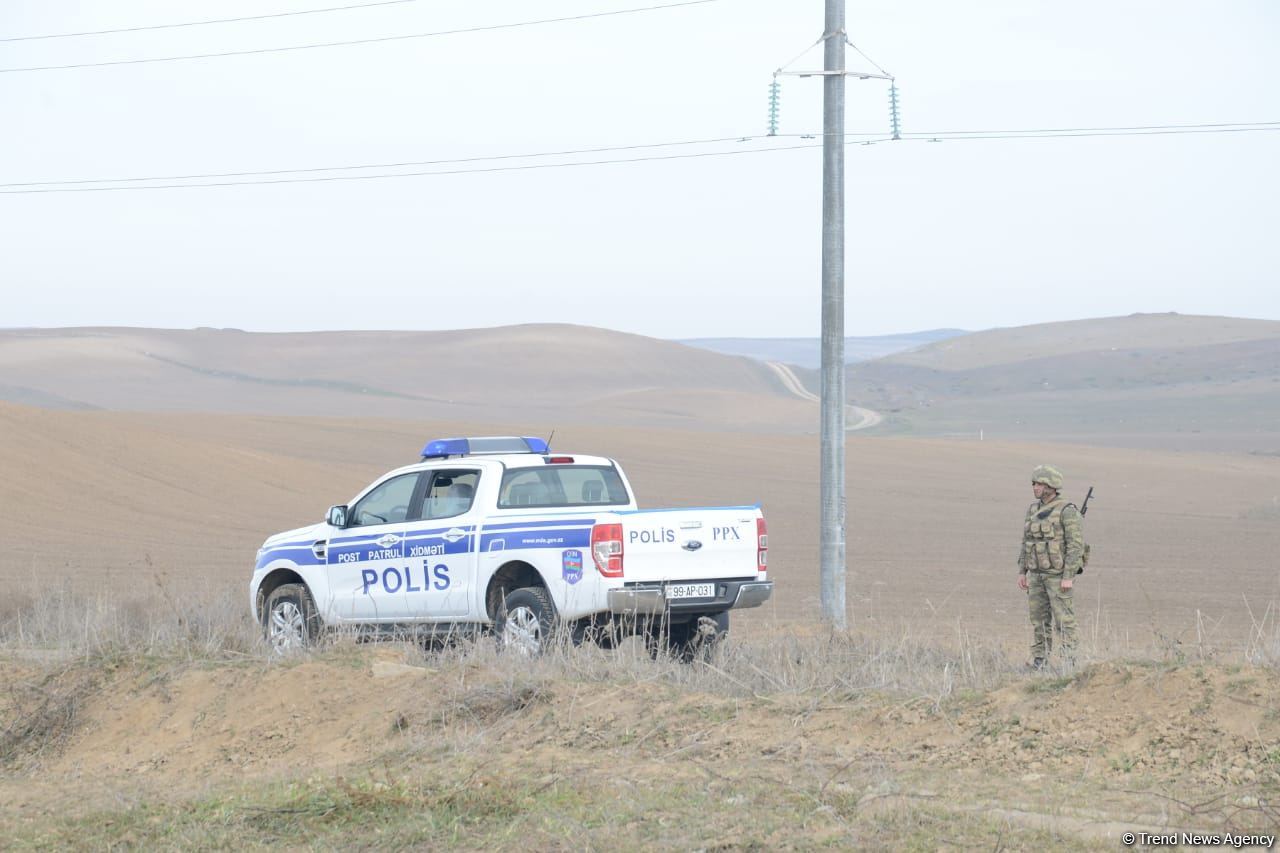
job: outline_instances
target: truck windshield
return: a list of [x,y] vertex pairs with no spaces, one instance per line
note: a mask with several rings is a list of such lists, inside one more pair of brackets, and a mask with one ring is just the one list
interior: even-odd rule
[[588,466],[548,465],[547,466],[510,469],[504,475],[500,489],[498,508],[531,507],[539,508],[560,507],[626,505],[630,500],[625,487],[616,469],[611,466]]

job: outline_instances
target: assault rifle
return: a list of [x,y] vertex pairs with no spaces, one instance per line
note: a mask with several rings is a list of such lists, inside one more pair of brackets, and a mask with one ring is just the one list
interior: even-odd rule
[[[1077,574],[1083,573],[1085,565],[1087,566],[1090,556],[1091,549],[1089,544],[1085,543],[1083,548],[1082,561],[1082,566],[1078,569]],[[1093,493],[1093,488],[1091,485],[1080,508],[1080,513],[1082,517],[1086,515],[1089,501]]]

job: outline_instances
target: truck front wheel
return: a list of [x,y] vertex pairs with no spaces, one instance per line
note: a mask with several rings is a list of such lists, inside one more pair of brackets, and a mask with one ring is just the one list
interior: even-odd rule
[[313,645],[319,639],[322,625],[308,589],[302,584],[293,583],[279,586],[266,599],[263,610],[263,621],[264,635],[274,655],[284,656],[300,652]]
[[496,625],[497,640],[500,648],[531,657],[541,654],[546,648],[553,634],[556,623],[555,610],[546,589],[541,587],[526,587],[512,591],[506,597]]

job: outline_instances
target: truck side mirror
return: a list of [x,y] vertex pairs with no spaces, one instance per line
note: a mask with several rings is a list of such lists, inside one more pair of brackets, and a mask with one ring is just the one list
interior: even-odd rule
[[334,527],[341,528],[345,528],[347,523],[347,511],[348,507],[345,505],[336,505],[329,508],[326,519],[328,524]]

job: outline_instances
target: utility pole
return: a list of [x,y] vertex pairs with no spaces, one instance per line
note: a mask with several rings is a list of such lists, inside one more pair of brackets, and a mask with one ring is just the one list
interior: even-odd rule
[[826,0],[824,38],[824,99],[821,353],[821,470],[820,474],[821,528],[820,538],[821,604],[824,619],[837,629],[846,628],[846,495],[845,472],[846,412],[844,306],[844,193],[845,59],[846,53],[845,0]]
[[[822,37],[811,47],[824,44],[824,70],[786,70],[809,50],[773,72],[775,85],[779,76],[822,77],[824,82],[822,238],[821,380],[820,427],[820,581],[822,618],[837,630],[847,627],[846,600],[846,416],[844,293],[844,244],[845,78],[895,80],[847,39],[845,0],[825,0],[825,23]],[[881,73],[846,70],[846,46],[850,46]],[[900,138],[896,84],[891,91],[891,122],[894,140]],[[776,88],[771,88],[770,127],[772,135],[776,116]]]

